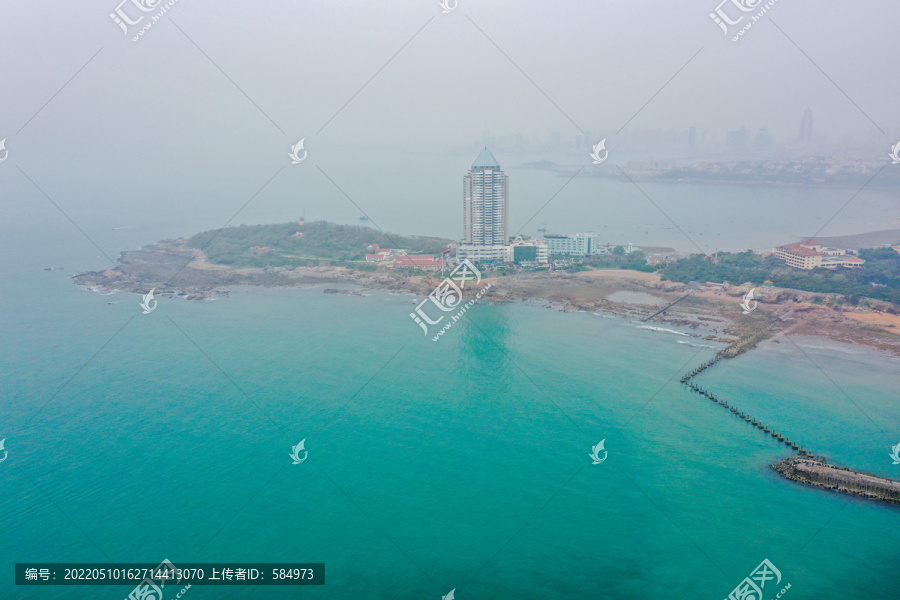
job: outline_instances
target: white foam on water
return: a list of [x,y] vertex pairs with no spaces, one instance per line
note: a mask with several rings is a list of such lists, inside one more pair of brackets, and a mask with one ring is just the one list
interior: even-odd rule
[[645,329],[655,331],[670,333],[689,337],[689,334],[675,330],[657,327],[646,325],[641,325],[636,328]]

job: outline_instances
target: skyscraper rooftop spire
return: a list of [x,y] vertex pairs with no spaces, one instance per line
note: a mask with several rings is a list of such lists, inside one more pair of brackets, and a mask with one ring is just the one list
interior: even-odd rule
[[472,166],[472,169],[494,168],[499,170],[500,166],[499,163],[490,151],[485,147],[478,156]]

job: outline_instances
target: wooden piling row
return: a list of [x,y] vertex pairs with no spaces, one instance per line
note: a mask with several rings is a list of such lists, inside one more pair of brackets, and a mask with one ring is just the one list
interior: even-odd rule
[[716,364],[720,360],[729,356],[724,350],[717,353],[715,357],[686,374],[681,378],[680,382],[694,392],[706,397],[710,400],[719,404],[744,421],[749,422],[758,429],[770,435],[778,441],[783,443],[800,454],[812,458],[813,454],[790,439],[769,427],[758,420],[742,411],[738,407],[731,405],[721,398],[691,381],[697,375]]

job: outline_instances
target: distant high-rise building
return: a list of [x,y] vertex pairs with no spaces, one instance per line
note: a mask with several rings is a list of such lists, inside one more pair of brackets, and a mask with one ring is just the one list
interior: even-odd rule
[[755,146],[759,149],[766,149],[771,148],[772,144],[772,140],[770,134],[766,128],[761,128],[758,132],[755,139]]
[[693,149],[696,144],[696,131],[697,131],[695,126],[690,126],[688,132],[688,144],[689,148]]
[[746,127],[742,126],[739,130],[726,132],[726,145],[730,150],[739,152],[747,149],[749,138],[749,132]]
[[800,142],[807,144],[811,142],[812,136],[813,118],[811,108],[804,109],[800,127]]
[[551,146],[553,151],[556,152],[560,151],[561,147],[561,133],[556,131],[551,134]]
[[491,246],[509,244],[509,201],[508,178],[500,168],[499,163],[486,147],[478,156],[464,179],[464,243],[481,246]]

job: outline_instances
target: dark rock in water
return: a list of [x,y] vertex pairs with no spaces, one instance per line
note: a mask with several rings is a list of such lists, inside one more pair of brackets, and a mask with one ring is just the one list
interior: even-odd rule
[[852,470],[828,465],[826,459],[799,456],[785,459],[772,465],[773,469],[787,479],[832,490],[843,493],[896,504],[900,504],[900,481],[883,478]]

